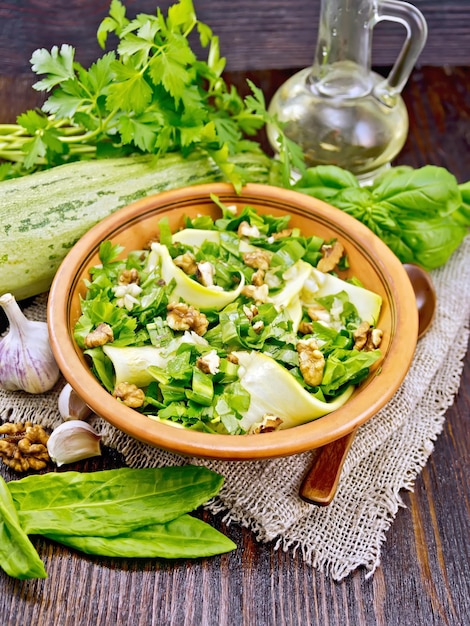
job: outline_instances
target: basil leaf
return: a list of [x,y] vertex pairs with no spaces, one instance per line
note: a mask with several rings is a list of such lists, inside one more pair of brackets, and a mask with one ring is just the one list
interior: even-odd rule
[[15,506],[7,484],[0,475],[0,566],[10,576],[21,579],[46,578],[47,574],[43,564],[36,550],[21,526]]
[[236,548],[236,544],[227,537],[205,522],[197,518],[185,514],[164,524],[156,524],[136,529],[126,534],[109,537],[85,536],[76,536],[57,534],[51,534],[45,535],[50,539],[89,554],[116,557],[143,557],[147,558],[156,557],[171,559],[180,558],[191,558],[206,557],[231,551]]
[[354,177],[350,178],[335,166],[318,166],[310,169],[297,181],[295,188],[299,191],[327,201],[362,222],[387,245],[403,263],[416,263],[429,270],[443,265],[462,242],[470,222],[470,182],[458,185],[456,178],[444,168],[431,165],[416,169],[409,166],[399,166],[390,169],[378,177],[370,187],[360,187]]
[[401,233],[393,232],[382,230],[380,236],[382,240],[394,253],[401,261],[403,263],[417,263],[415,252],[411,249],[403,239]]
[[337,192],[342,189],[359,188],[359,183],[356,177],[352,173],[337,166],[324,166],[320,165],[312,168],[308,168],[299,180],[294,184],[293,188],[300,191],[321,199],[326,200],[336,195]]
[[451,216],[433,218],[425,221],[408,219],[400,220],[402,241],[415,252],[412,260],[427,270],[431,270],[443,265],[460,245],[467,232],[467,228],[455,222]]
[[28,476],[17,481],[11,481],[8,486],[17,510],[21,525],[27,534],[45,534],[94,535],[98,528],[100,536],[110,536],[126,533],[136,528],[155,523],[164,523],[193,510],[217,494],[223,484],[223,477],[204,467],[186,465],[179,467],[150,468],[140,469],[124,468],[86,473],[72,471]]
[[353,188],[343,190],[337,194],[333,200],[334,205],[363,223],[367,226],[376,234],[381,238],[383,232],[391,231],[398,233],[399,229],[398,225],[396,221],[385,207],[376,203],[370,191],[364,188],[359,189]]
[[397,176],[403,173],[408,173],[412,172],[414,168],[408,165],[399,165],[388,169],[386,169],[373,180],[373,185],[376,186],[381,183],[384,177],[388,178],[392,176]]
[[447,215],[458,209],[461,203],[461,197],[456,178],[444,168],[429,165],[416,169],[395,171],[393,168],[383,175],[372,187],[372,192],[375,202],[379,203],[389,211],[392,216],[400,215],[402,219],[406,216],[412,219],[426,219]]
[[465,226],[470,226],[470,181],[469,181],[458,186],[461,193],[462,203],[458,210],[451,215],[455,221]]

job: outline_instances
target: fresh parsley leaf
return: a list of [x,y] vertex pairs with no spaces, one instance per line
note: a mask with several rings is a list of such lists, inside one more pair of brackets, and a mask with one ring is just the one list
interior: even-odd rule
[[[134,19],[127,19],[125,5],[119,0],[112,0],[109,11],[97,30],[98,43],[104,49],[110,34],[114,34],[115,46],[86,68],[75,60],[75,49],[67,44],[47,50],[37,49],[31,57],[32,70],[42,78],[33,85],[36,90],[50,92],[40,112],[28,112],[18,120],[19,129],[11,129],[7,148],[1,151],[2,158],[20,161],[16,171],[24,173],[53,166],[75,159],[142,153],[161,155],[169,151],[178,151],[185,157],[197,150],[212,157],[220,169],[221,177],[232,182],[239,191],[243,182],[243,172],[227,160],[234,154],[245,151],[261,150],[260,143],[246,139],[255,134],[265,124],[273,121],[267,112],[262,91],[249,82],[253,94],[246,99],[224,81],[225,58],[220,55],[219,40],[210,27],[197,19],[192,0],[179,0],[169,7],[166,15],[158,8],[155,14],[139,13]],[[281,160],[284,164],[284,182],[288,183],[287,171],[294,165],[300,170],[301,151],[284,136],[281,146]],[[195,35],[199,37],[200,58],[191,46]]]
[[97,39],[100,47],[104,49],[107,39],[108,34],[115,33],[118,35],[125,29],[129,22],[129,21],[126,17],[126,10],[123,4],[118,0],[112,0],[110,6],[109,16],[104,19],[99,26],[97,33]]
[[63,44],[60,49],[54,45],[50,52],[45,49],[39,49],[33,52],[31,59],[32,69],[38,74],[46,74],[47,76],[33,85],[34,88],[39,91],[48,91],[65,80],[75,77],[73,68],[75,51],[73,47],[67,44]]
[[113,62],[112,67],[115,74],[115,82],[109,86],[107,99],[107,103],[110,109],[121,109],[125,111],[134,111],[141,114],[152,99],[152,88],[138,69],[131,65],[117,60]]
[[189,33],[197,23],[197,19],[192,0],[182,0],[169,7],[168,12],[168,27],[173,30],[179,30],[183,33]]
[[114,75],[112,69],[112,65],[116,57],[115,53],[112,51],[97,59],[90,67],[88,71],[84,73],[82,80],[84,87],[88,90],[91,100],[95,100],[102,95],[107,93],[109,85],[114,79]]
[[46,152],[46,145],[39,134],[28,141],[23,145],[23,149],[25,153],[24,165],[27,170],[33,167],[35,162],[41,159],[45,156]]
[[282,182],[285,187],[291,187],[291,182],[292,172],[296,171],[302,175],[305,170],[305,163],[302,150],[299,145],[295,143],[287,137],[283,131],[283,127],[276,116],[270,115],[266,108],[265,98],[263,92],[248,79],[248,83],[253,93],[245,98],[247,110],[251,111],[262,119],[265,123],[270,125],[276,130],[278,137],[279,152],[282,165]]
[[158,54],[154,55],[149,64],[149,70],[153,83],[157,85],[161,83],[164,87],[177,103],[183,97],[185,89],[190,82],[191,76],[186,67],[189,64],[193,63],[195,59],[194,55],[188,45],[187,40],[176,34],[168,33],[166,45],[159,48]]
[[71,79],[63,83],[61,90],[54,93],[47,99],[43,106],[43,111],[64,118],[73,118],[78,111],[89,99],[88,94],[81,84],[77,81]]
[[152,123],[152,115],[149,113],[138,117],[124,116],[120,116],[119,127],[122,137],[123,143],[133,143],[144,152],[153,152],[157,138],[157,134],[161,126],[157,116]]
[[123,247],[117,244],[113,244],[109,241],[105,241],[100,244],[99,252],[99,256],[101,263],[105,266],[112,262],[116,260],[119,255],[124,249]]
[[25,129],[29,133],[32,135],[39,129],[44,129],[48,126],[49,122],[48,118],[42,112],[34,110],[29,110],[24,113],[19,115],[17,119],[17,123]]

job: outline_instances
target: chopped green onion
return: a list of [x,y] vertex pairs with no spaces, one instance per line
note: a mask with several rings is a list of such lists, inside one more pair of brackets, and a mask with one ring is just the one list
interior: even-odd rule
[[188,399],[205,406],[210,406],[212,402],[214,394],[214,388],[212,378],[196,367],[193,368],[192,387],[190,390],[186,389],[186,396]]

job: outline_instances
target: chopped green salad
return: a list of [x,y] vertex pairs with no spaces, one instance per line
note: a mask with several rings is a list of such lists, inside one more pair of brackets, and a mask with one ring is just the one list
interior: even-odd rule
[[341,407],[381,356],[379,347],[382,335],[377,326],[382,301],[380,296],[362,287],[357,280],[340,280],[337,270],[347,267],[347,257],[339,242],[304,235],[290,225],[290,216],[275,217],[258,213],[253,207],[224,206],[215,195],[212,199],[222,211],[218,220],[206,215],[183,219],[182,229],[173,234],[165,217],[158,224],[159,237],[144,249],[132,251],[121,261],[122,247],[105,240],[99,250],[100,264],[91,269],[81,315],[75,327],[75,339],[90,359],[92,370],[103,386],[118,400],[153,419],[179,427],[219,434],[252,434],[287,428],[316,419]]

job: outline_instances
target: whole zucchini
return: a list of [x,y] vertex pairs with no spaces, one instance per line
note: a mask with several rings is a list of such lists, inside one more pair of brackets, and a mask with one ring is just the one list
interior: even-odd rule
[[[146,196],[174,188],[224,180],[224,175],[212,159],[202,154],[194,154],[185,158],[179,153],[169,153],[157,159],[152,156],[127,157],[75,162],[19,178],[0,182],[0,295],[10,291],[18,301],[48,290],[58,267],[69,250],[80,237],[96,223],[119,208]],[[243,153],[231,159],[243,172],[245,182],[268,183],[272,162],[270,158],[261,153]]]

